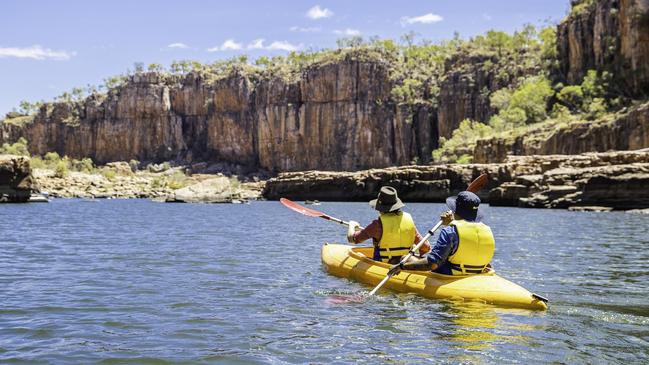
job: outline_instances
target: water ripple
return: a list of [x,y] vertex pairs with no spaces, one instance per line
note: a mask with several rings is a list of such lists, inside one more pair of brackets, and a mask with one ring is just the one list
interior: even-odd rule
[[[648,217],[616,213],[590,213],[486,207],[486,219],[496,233],[497,249],[494,264],[501,275],[552,299],[547,313],[423,299],[414,295],[385,292],[369,299],[350,301],[330,300],[339,297],[359,297],[370,290],[366,285],[328,275],[320,266],[320,244],[344,240],[341,227],[321,220],[299,216],[275,202],[261,202],[248,205],[171,205],[139,200],[115,200],[86,205],[77,200],[57,200],[50,204],[0,205],[0,362],[73,364],[82,363],[123,364],[227,363],[256,364],[309,363],[313,364],[436,363],[649,363],[649,307],[645,298],[649,290]],[[369,222],[376,214],[363,203],[323,203],[321,209],[335,216]],[[437,204],[408,204],[422,232],[434,224],[445,207]]]

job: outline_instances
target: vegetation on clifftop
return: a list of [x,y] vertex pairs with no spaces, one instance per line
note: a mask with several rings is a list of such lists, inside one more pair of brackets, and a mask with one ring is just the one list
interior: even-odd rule
[[[192,60],[176,60],[168,67],[158,64],[135,63],[132,69],[123,74],[106,78],[101,85],[75,88],[56,97],[55,102],[74,103],[79,102],[92,95],[98,98],[132,80],[133,75],[155,72],[163,83],[176,84],[189,74],[205,79],[209,83],[238,74],[246,75],[251,81],[278,78],[290,83],[296,80],[310,68],[347,60],[363,61],[384,63],[388,67],[392,84],[391,101],[396,104],[417,105],[422,104],[437,105],[440,83],[447,72],[460,66],[451,60],[474,57],[484,59],[482,67],[495,69],[505,78],[516,71],[512,68],[531,68],[540,67],[545,53],[551,53],[553,38],[547,35],[551,28],[538,31],[534,26],[528,25],[513,34],[493,30],[469,39],[463,39],[457,34],[450,40],[435,42],[424,39],[417,40],[417,33],[407,33],[398,41],[376,37],[365,39],[359,36],[339,39],[337,49],[294,51],[285,56],[261,57],[251,61],[246,54],[206,64]],[[25,117],[38,112],[45,102],[30,103],[24,100],[18,110],[14,110],[5,116],[5,123],[19,124],[30,119]]]
[[[450,40],[435,42],[418,38],[415,33],[406,34],[399,40],[354,37],[339,39],[337,49],[310,50],[290,53],[286,56],[262,57],[252,60],[245,55],[208,63],[189,60],[174,61],[167,67],[156,63],[148,65],[137,63],[124,74],[105,79],[102,85],[76,88],[57,97],[56,102],[77,103],[90,96],[100,101],[109,93],[118,93],[123,84],[136,82],[138,75],[151,75],[164,84],[177,85],[190,78],[202,78],[207,84],[236,75],[244,76],[253,84],[262,80],[279,79],[287,83],[295,82],[311,69],[332,63],[354,61],[384,64],[389,73],[390,100],[376,100],[377,104],[409,107],[413,113],[420,107],[440,108],[440,89],[454,75],[466,82],[466,88],[475,87],[478,78],[483,79],[478,92],[482,101],[486,101],[489,118],[463,121],[448,140],[441,137],[438,149],[433,152],[433,162],[470,162],[475,143],[479,139],[501,136],[513,136],[532,131],[544,131],[576,121],[593,121],[610,115],[630,102],[612,87],[613,74],[590,70],[580,85],[563,85],[557,78],[558,60],[556,27],[552,26],[541,29],[528,25],[512,34],[494,30],[469,39],[463,39],[457,34]],[[29,123],[37,112],[48,112],[47,104],[23,102],[19,109],[7,114],[4,123],[14,125]],[[586,10],[594,4],[593,0],[574,1],[571,16]],[[64,122],[76,126],[80,119],[76,116],[79,108],[72,108],[71,117]]]

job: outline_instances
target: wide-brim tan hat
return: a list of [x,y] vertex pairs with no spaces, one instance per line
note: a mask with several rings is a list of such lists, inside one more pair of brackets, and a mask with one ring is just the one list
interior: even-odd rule
[[405,206],[405,205],[398,197],[396,189],[392,187],[387,186],[381,188],[378,195],[377,199],[371,200],[369,203],[370,206],[380,212],[390,212],[395,211]]

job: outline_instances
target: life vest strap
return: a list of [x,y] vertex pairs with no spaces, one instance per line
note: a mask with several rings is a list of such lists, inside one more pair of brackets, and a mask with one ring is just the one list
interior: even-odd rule
[[463,274],[478,274],[482,273],[487,266],[488,265],[474,265],[460,264],[456,264],[450,263],[451,269],[457,271],[461,272]]
[[379,249],[381,261],[385,262],[389,262],[390,260],[391,259],[397,257],[401,257],[405,255],[409,252],[410,252],[410,247],[395,247],[391,248],[381,248]]
[[410,246],[406,246],[408,247],[401,247],[383,248],[379,248],[379,251],[391,251],[410,250]]

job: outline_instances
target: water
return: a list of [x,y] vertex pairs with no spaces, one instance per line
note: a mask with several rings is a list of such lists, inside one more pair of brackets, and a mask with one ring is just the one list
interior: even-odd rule
[[[489,364],[512,363],[649,363],[649,217],[622,213],[575,213],[566,211],[487,208],[486,219],[496,233],[497,251],[493,264],[502,276],[551,299],[548,312],[506,309],[477,304],[463,305],[382,291],[380,295],[364,303],[332,304],[328,299],[331,294],[368,292],[369,287],[324,273],[320,260],[321,243],[344,240],[343,227],[321,219],[302,216],[275,202],[259,202],[248,205],[195,205],[155,203],[143,200],[85,202],[78,200],[57,200],[49,204],[0,205],[0,363],[110,364],[127,363],[321,363],[466,363]],[[376,214],[363,203],[324,203],[317,208],[335,216],[367,224]],[[422,232],[432,226],[443,206],[439,204],[407,204]]]

